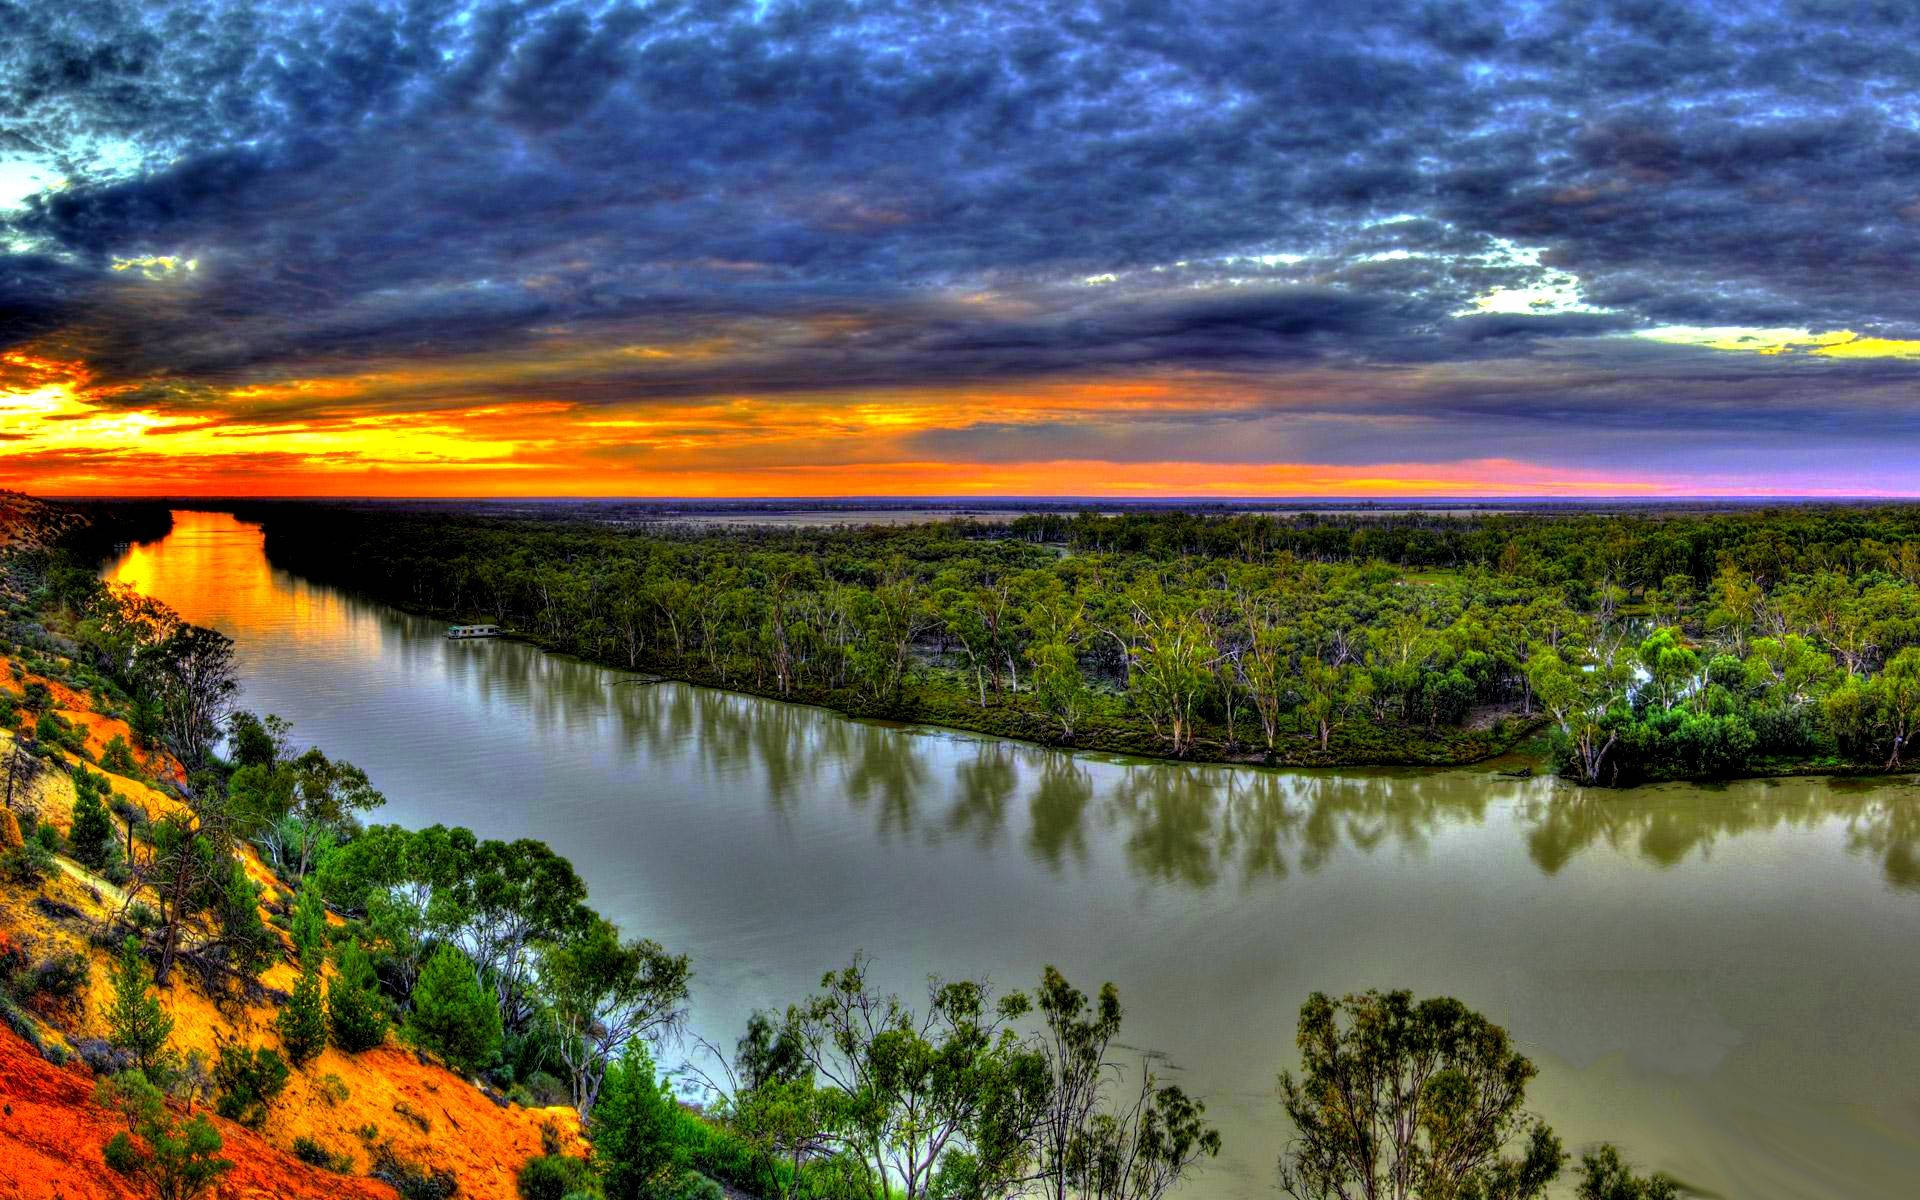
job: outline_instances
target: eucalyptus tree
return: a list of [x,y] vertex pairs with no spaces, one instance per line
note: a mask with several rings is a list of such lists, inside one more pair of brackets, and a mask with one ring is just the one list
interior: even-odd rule
[[1046,967],[1035,1000],[1044,1025],[1036,1040],[1046,1065],[1046,1085],[1033,1128],[1037,1182],[1052,1200],[1157,1200],[1202,1160],[1218,1154],[1221,1136],[1204,1122],[1204,1106],[1173,1085],[1160,1085],[1143,1063],[1138,1090],[1116,1102],[1107,1093],[1121,1067],[1110,1059],[1110,1048],[1121,1026],[1122,1010],[1115,987],[1108,982],[1092,1002],[1051,965]]
[[1580,783],[1598,784],[1608,754],[1618,739],[1621,714],[1617,710],[1625,701],[1625,666],[1608,664],[1603,661],[1574,666],[1556,653],[1542,649],[1528,663],[1527,674],[1531,687],[1567,742]]
[[857,1183],[869,1200],[918,1200],[927,1195],[948,1156],[965,1165],[968,1192],[995,1196],[1019,1177],[1024,1163],[1025,1133],[1045,1091],[1045,1070],[1038,1055],[1023,1045],[1011,1026],[1031,1008],[1028,998],[1018,991],[995,999],[985,983],[930,980],[926,1006],[917,1012],[895,995],[878,994],[868,986],[868,961],[857,955],[849,966],[823,976],[820,993],[788,1009],[787,1020],[801,1054],[827,1096],[821,1101],[832,1115],[832,1144],[857,1164]]
[[1559,1173],[1565,1155],[1550,1128],[1524,1109],[1526,1086],[1537,1073],[1533,1063],[1513,1049],[1507,1032],[1450,997],[1415,1001],[1408,991],[1375,992],[1335,1000],[1316,992],[1300,1010],[1297,1039],[1301,1069],[1280,1074],[1280,1096],[1295,1135],[1280,1158],[1280,1188],[1295,1200],[1528,1200],[1541,1196]]
[[684,1017],[691,973],[688,957],[668,954],[656,941],[621,938],[615,926],[595,916],[580,930],[562,941],[542,943],[538,948],[538,992],[558,1034],[558,1052],[568,1068],[573,1104],[583,1117],[592,1112],[610,1064],[634,1038],[654,1040],[676,1027]]

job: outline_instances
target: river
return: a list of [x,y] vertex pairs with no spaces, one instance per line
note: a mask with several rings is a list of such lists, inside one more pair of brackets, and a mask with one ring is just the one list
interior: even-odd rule
[[1200,1200],[1274,1195],[1273,1164],[1286,1139],[1273,1077],[1293,1060],[1293,1023],[1307,994],[1398,987],[1454,995],[1508,1027],[1541,1070],[1530,1100],[1574,1149],[1601,1139],[1711,1195],[1748,1198],[1908,1196],[1920,1175],[1920,796],[1912,785],[1789,780],[1606,793],[1472,772],[1278,772],[1076,756],[969,735],[848,720],[825,711],[676,684],[637,686],[628,675],[503,641],[447,642],[438,625],[272,569],[258,528],[221,513],[181,512],[169,538],[129,549],[106,573],[235,638],[245,706],[291,719],[296,739],[361,765],[390,799],[376,820],[468,825],[486,837],[538,837],[572,860],[603,914],[694,958],[694,1030],[729,1047],[752,1008],[784,1006],[864,949],[881,984],[911,996],[932,972],[1029,987],[1050,961],[1086,990],[1112,979],[1127,1009],[1123,1040],[1167,1055],[1163,1073],[1204,1098],[1227,1147],[1181,1194]]

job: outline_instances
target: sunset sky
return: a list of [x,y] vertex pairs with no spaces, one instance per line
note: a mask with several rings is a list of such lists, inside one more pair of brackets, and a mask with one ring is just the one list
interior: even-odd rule
[[276,6],[0,0],[0,485],[47,494],[722,495],[1915,494],[1920,421],[1920,5],[1847,3],[1198,3],[379,3]]

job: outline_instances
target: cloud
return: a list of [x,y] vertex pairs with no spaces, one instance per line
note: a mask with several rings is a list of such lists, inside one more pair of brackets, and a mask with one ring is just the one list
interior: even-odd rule
[[[1920,241],[1920,134],[1909,99],[1920,78],[1920,12],[1829,3],[1272,3],[986,4],[937,12],[912,3],[504,4],[428,0],[272,6],[98,1],[78,6],[0,3],[0,156],[57,181],[0,216],[0,349],[84,364],[88,406],[155,418],[154,432],[346,427],[374,416],[560,404],[573,414],[691,409],[736,396],[774,428],[783,397],[809,397],[816,415],[904,392],[1158,379],[1197,390],[1156,417],[1088,405],[1038,420],[923,421],[919,453],[1139,458],[1144,438],[1173,439],[1229,461],[1352,461],[1374,439],[1383,463],[1500,458],[1510,449],[1564,465],[1651,453],[1681,469],[1687,449],[1660,431],[1787,453],[1789,438],[1843,446],[1863,419],[1907,450],[1920,435],[1895,400],[1915,377],[1898,348],[1920,338],[1910,278]],[[1635,336],[1677,326],[1852,333],[1852,360],[1771,359]]]

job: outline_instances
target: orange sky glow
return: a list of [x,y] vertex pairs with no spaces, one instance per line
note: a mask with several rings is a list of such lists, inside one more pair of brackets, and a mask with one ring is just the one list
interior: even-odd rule
[[[974,435],[1013,424],[1056,423],[1093,436],[1112,427],[1151,431],[1157,421],[1220,413],[1255,417],[1287,408],[1287,392],[1269,387],[1252,396],[1204,378],[1106,379],[1007,386],[760,396],[716,395],[661,402],[596,402],[540,398],[541,386],[598,365],[580,354],[562,354],[547,362],[488,361],[382,366],[352,375],[280,380],[197,394],[191,404],[126,402],[141,389],[98,385],[84,362],[18,351],[0,356],[0,485],[45,495],[246,496],[610,496],[698,498],[888,496],[1284,497],[1767,494],[1740,478],[1675,481],[1629,473],[1558,468],[1499,456],[1432,462],[1235,462],[1184,456],[1177,425],[1167,425],[1163,456],[1023,455],[1018,437],[1005,437],[990,459],[928,455],[920,439],[935,433]],[[485,398],[503,386],[514,392],[507,401]],[[1305,394],[1318,383],[1289,385]]]

